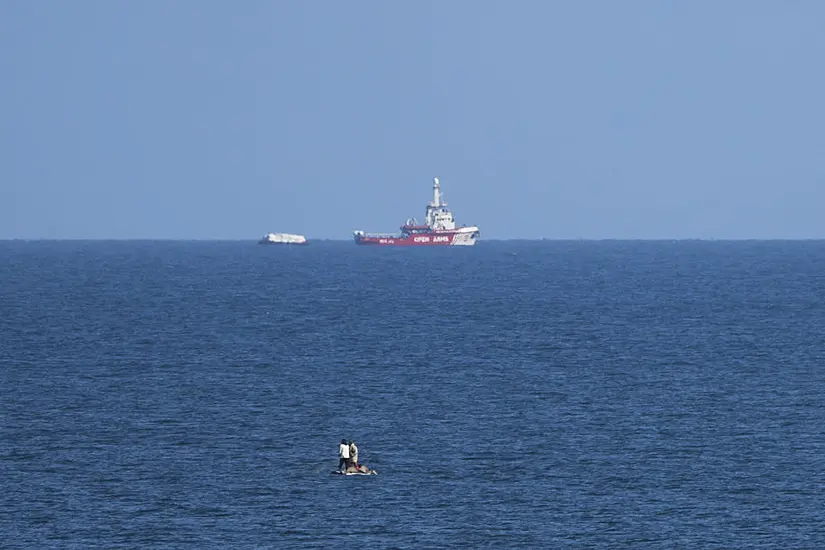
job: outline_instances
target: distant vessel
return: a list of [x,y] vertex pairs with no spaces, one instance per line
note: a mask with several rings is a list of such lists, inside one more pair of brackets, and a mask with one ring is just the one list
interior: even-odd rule
[[354,231],[354,241],[360,245],[411,246],[433,246],[454,245],[473,246],[480,235],[478,226],[466,226],[456,227],[452,212],[442,198],[439,179],[433,178],[433,200],[426,206],[425,224],[419,224],[414,218],[409,220],[400,228],[401,234],[369,234],[359,230]]
[[307,239],[302,235],[282,233],[268,233],[261,238],[258,242],[258,244],[269,244],[292,245],[304,245],[308,244]]

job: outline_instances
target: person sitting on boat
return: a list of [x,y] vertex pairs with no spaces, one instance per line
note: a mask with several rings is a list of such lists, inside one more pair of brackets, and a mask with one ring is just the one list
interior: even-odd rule
[[349,465],[350,454],[349,453],[349,446],[346,439],[342,439],[339,445],[339,464],[338,466],[339,470],[344,471]]
[[358,449],[354,441],[350,440],[349,443],[349,447],[350,465],[354,466],[357,470],[359,466],[358,461]]

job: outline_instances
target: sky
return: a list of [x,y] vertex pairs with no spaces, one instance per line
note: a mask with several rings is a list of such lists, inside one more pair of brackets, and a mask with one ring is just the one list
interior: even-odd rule
[[825,238],[825,3],[820,0],[595,1],[519,0],[349,1],[75,0],[71,2],[6,0],[0,1],[0,239],[256,239],[268,232],[292,232],[318,239],[350,239],[353,230],[394,232],[408,217],[422,218],[436,176],[459,224],[479,225],[482,239],[664,239]]

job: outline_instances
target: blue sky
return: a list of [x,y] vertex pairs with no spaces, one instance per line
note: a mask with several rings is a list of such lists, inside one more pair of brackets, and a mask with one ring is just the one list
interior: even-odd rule
[[313,238],[349,239],[352,230],[393,231],[410,216],[422,217],[436,175],[459,223],[480,225],[483,238],[825,238],[825,2],[740,0],[654,1],[453,0],[401,2],[386,1],[71,1],[3,0],[0,13],[0,238],[147,238],[254,239],[269,231],[299,232]]

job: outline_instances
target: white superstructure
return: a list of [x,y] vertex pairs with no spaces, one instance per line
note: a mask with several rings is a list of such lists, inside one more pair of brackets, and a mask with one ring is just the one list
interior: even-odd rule
[[441,192],[439,179],[437,177],[433,179],[433,200],[427,204],[425,221],[428,226],[434,231],[443,230],[452,230],[456,228],[453,214],[444,200]]

